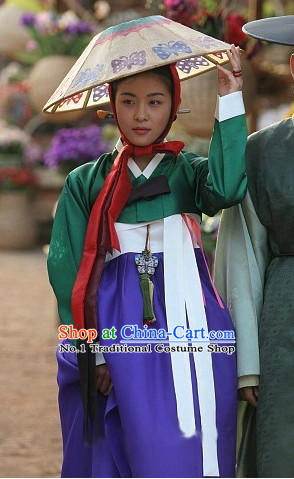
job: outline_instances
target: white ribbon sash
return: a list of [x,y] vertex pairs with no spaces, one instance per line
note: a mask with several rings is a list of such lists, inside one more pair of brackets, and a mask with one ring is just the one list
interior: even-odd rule
[[[181,325],[185,328],[208,330],[206,315],[204,306],[201,282],[195,256],[196,239],[187,225],[191,222],[192,215],[185,216],[185,222],[182,215],[178,214],[150,223],[150,230],[151,248],[153,253],[164,252],[164,274],[165,300],[168,332],[172,332],[175,326]],[[203,476],[219,476],[217,448],[216,407],[213,371],[211,353],[207,352],[204,344],[203,352],[193,353],[196,374],[201,424],[201,431],[197,432],[195,424],[194,406],[189,353],[181,352],[171,352],[171,361],[179,426],[185,437],[190,437],[200,432],[202,440],[203,464]],[[132,224],[125,224],[115,223],[121,247],[121,253],[142,251],[146,235],[146,223]],[[114,252],[113,257],[108,259],[118,256],[120,252]],[[141,232],[137,231],[141,227]]]
[[[164,270],[165,300],[167,320],[167,328],[170,333],[175,327],[179,325],[187,328],[185,303],[184,278],[184,265],[182,260],[184,255],[183,246],[182,218],[181,215],[176,215],[164,219]],[[193,395],[189,354],[180,352],[171,352],[171,359],[179,425],[186,438],[196,434],[195,423]]]
[[[197,384],[201,422],[203,461],[203,470],[204,476],[219,476],[217,450],[216,405],[215,400],[215,393],[213,373],[211,353],[207,352],[205,345],[202,353],[193,352],[197,380]],[[207,332],[208,328],[205,310],[203,302],[202,288],[190,233],[182,217],[183,245],[184,255],[181,257],[184,271],[184,294],[186,311],[190,330],[199,329],[203,328]],[[170,223],[165,229],[167,238],[171,238],[173,233],[173,227]],[[179,224],[174,227],[180,228]],[[168,326],[170,320],[167,318]],[[164,281],[169,281],[166,277]],[[165,286],[169,289],[168,285]]]

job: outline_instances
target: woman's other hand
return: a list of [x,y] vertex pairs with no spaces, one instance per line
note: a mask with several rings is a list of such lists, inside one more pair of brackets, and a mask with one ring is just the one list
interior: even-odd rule
[[110,392],[112,387],[112,383],[110,375],[107,367],[106,364],[104,364],[96,366],[96,382],[97,388],[103,395],[108,396]]
[[232,67],[232,71],[229,70],[217,64],[218,74],[218,95],[222,96],[238,91],[242,90],[243,82],[242,72],[241,67],[241,59],[240,48],[235,46],[236,45],[231,45],[231,49],[226,52],[229,58]]

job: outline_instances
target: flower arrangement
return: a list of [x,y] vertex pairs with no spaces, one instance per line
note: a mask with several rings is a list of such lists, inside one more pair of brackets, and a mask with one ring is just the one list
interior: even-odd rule
[[108,141],[104,139],[103,131],[101,127],[92,124],[86,127],[64,128],[57,131],[52,140],[48,150],[44,156],[44,164],[51,168],[62,166],[62,170],[66,169],[70,170],[80,165],[97,159],[100,155],[106,151],[108,151],[110,146]]
[[234,44],[244,48],[247,41],[247,36],[242,31],[242,26],[246,23],[247,19],[230,8],[231,0],[203,0],[199,1],[193,0],[164,0],[164,5],[166,12],[166,16],[177,22],[182,23],[203,33],[231,44]]
[[9,124],[18,125],[24,127],[29,120],[33,117],[34,111],[30,103],[28,95],[29,87],[25,82],[19,81],[15,81],[5,85],[1,85],[0,96],[0,113],[1,117],[5,119]]
[[19,128],[7,125],[2,120],[0,123],[0,190],[10,190],[31,189],[35,187],[37,183],[33,173],[25,164],[26,150],[30,142],[30,137],[23,131]]
[[34,174],[29,168],[23,167],[12,166],[10,167],[0,167],[0,190],[32,190],[37,186],[37,182]]
[[8,159],[9,155],[13,155],[18,156],[21,162],[23,156],[26,148],[29,142],[29,136],[23,131],[20,128],[6,125],[2,120],[0,123],[0,157]]
[[51,11],[34,14],[29,12],[22,15],[21,20],[21,24],[26,27],[29,31],[31,38],[28,42],[26,47],[27,53],[22,55],[22,60],[35,61],[45,56],[56,55],[79,56],[91,39],[95,29],[93,24],[81,20],[76,16],[74,12],[68,11],[61,15]]

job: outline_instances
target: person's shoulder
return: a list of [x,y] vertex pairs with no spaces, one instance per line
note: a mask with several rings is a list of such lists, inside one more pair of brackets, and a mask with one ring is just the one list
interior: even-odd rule
[[292,118],[287,118],[264,128],[250,135],[247,142],[246,153],[246,166],[247,172],[250,170],[256,171],[259,165],[265,166],[264,165],[271,162],[273,155],[278,155],[279,151],[284,147],[284,143],[286,138],[293,135],[294,131],[294,127]]
[[266,172],[270,175],[274,165],[277,168],[279,158],[283,158],[280,153],[285,149],[289,137],[292,144],[294,137],[294,127],[292,117],[273,124],[254,133],[249,136],[246,149],[246,171],[248,178],[248,185],[252,184],[260,172],[265,177]]
[[185,150],[181,152],[181,158],[183,163],[189,166],[188,167],[188,168],[192,168],[194,172],[196,169],[197,171],[208,168],[207,167],[207,160],[208,159],[203,156],[193,152]]
[[292,118],[288,118],[268,126],[258,131],[251,134],[248,138],[248,143],[249,147],[253,147],[258,144],[263,145],[266,143],[278,140],[282,140],[284,136],[286,131],[291,130],[294,132],[294,127]]
[[196,162],[200,161],[204,159],[204,157],[194,152],[184,150],[180,153],[180,158],[181,156],[182,160],[188,163],[192,164]]

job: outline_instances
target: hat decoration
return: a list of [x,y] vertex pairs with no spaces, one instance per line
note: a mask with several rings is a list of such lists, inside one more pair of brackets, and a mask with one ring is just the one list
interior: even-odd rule
[[176,63],[176,67],[181,81],[211,70],[218,64],[223,64],[229,61],[225,51],[231,46],[226,43],[201,33],[164,17],[158,15],[141,18],[120,24],[109,28],[95,36],[73,66],[46,104],[43,111],[49,113],[55,113],[103,106],[109,102],[108,85],[112,81],[172,63]]
[[246,33],[251,36],[260,40],[283,45],[294,46],[294,15],[285,16],[273,17],[252,21],[245,24],[242,29]]

